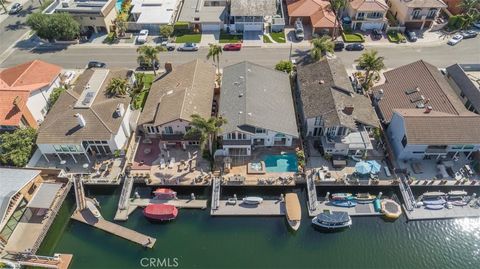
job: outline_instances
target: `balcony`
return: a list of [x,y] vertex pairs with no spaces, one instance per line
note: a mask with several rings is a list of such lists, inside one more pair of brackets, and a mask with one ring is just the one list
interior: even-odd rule
[[417,14],[419,15],[415,14],[417,15],[411,15],[410,18],[411,21],[418,21],[425,20],[426,15],[422,14]]

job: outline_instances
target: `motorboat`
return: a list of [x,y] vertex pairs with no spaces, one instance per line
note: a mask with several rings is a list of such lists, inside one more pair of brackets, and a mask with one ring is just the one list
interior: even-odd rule
[[457,206],[465,206],[469,203],[463,199],[458,199],[460,200],[452,200],[448,202],[452,204],[450,205]]
[[357,204],[358,203],[352,200],[334,200],[336,201],[331,201],[331,204],[335,206],[342,207],[355,207]]
[[447,202],[446,201],[444,198],[438,197],[439,198],[427,199],[423,199],[422,201],[424,205],[443,205]]
[[368,193],[360,193],[356,194],[355,198],[357,202],[357,203],[362,204],[370,203],[374,201],[376,197],[377,196],[372,195]]
[[259,204],[263,202],[263,198],[259,197],[258,197],[250,196],[252,197],[247,197],[243,198],[243,203],[248,204],[252,204],[254,205]]
[[178,210],[175,206],[171,205],[163,204],[149,204],[143,211],[144,216],[148,218],[149,219],[157,221],[168,221],[172,220],[176,218],[178,214]]
[[166,200],[169,199],[175,199],[177,194],[176,192],[171,189],[167,188],[158,188],[153,192],[154,194],[156,199],[162,199]]
[[466,196],[469,194],[466,191],[462,190],[454,190],[449,192],[448,191],[448,195],[449,197],[456,196]]
[[286,218],[289,225],[294,231],[298,230],[300,226],[301,222],[301,206],[298,197],[299,196],[295,193],[287,193],[285,196]]
[[352,199],[354,198],[351,193],[334,193],[331,195],[331,199],[334,200],[343,200]]
[[425,207],[426,209],[435,210],[439,210],[444,208],[445,207],[444,204],[426,204]]
[[350,217],[347,212],[342,212],[334,211],[332,212],[329,211],[321,213],[312,219],[312,225],[319,228],[332,231],[344,229],[349,227],[352,225],[352,221]]

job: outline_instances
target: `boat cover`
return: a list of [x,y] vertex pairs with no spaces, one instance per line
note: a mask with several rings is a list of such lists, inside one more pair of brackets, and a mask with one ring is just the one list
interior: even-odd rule
[[337,223],[348,222],[350,218],[347,212],[344,212],[334,211],[330,213],[321,213],[317,216],[317,220],[321,222],[328,223]]
[[302,220],[301,219],[301,208],[297,193],[287,193],[285,196],[285,203],[287,216],[289,220],[298,221]]

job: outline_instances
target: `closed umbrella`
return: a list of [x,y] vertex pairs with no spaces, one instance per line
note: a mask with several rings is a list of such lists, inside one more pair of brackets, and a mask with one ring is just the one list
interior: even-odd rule
[[366,162],[362,161],[357,163],[356,163],[355,167],[356,171],[360,174],[367,174],[371,172],[371,165]]
[[370,165],[371,169],[371,173],[375,174],[379,173],[381,168],[381,163],[380,165],[377,161],[373,160],[370,160],[366,162]]

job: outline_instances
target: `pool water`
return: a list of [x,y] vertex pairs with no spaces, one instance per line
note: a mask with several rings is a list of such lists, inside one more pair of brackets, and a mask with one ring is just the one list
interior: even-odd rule
[[124,0],[117,0],[116,5],[116,7],[117,11],[121,11],[121,6]]
[[298,170],[298,164],[296,156],[294,153],[287,153],[289,154],[275,155],[266,155],[262,158],[265,163],[267,173],[268,172],[297,172]]

